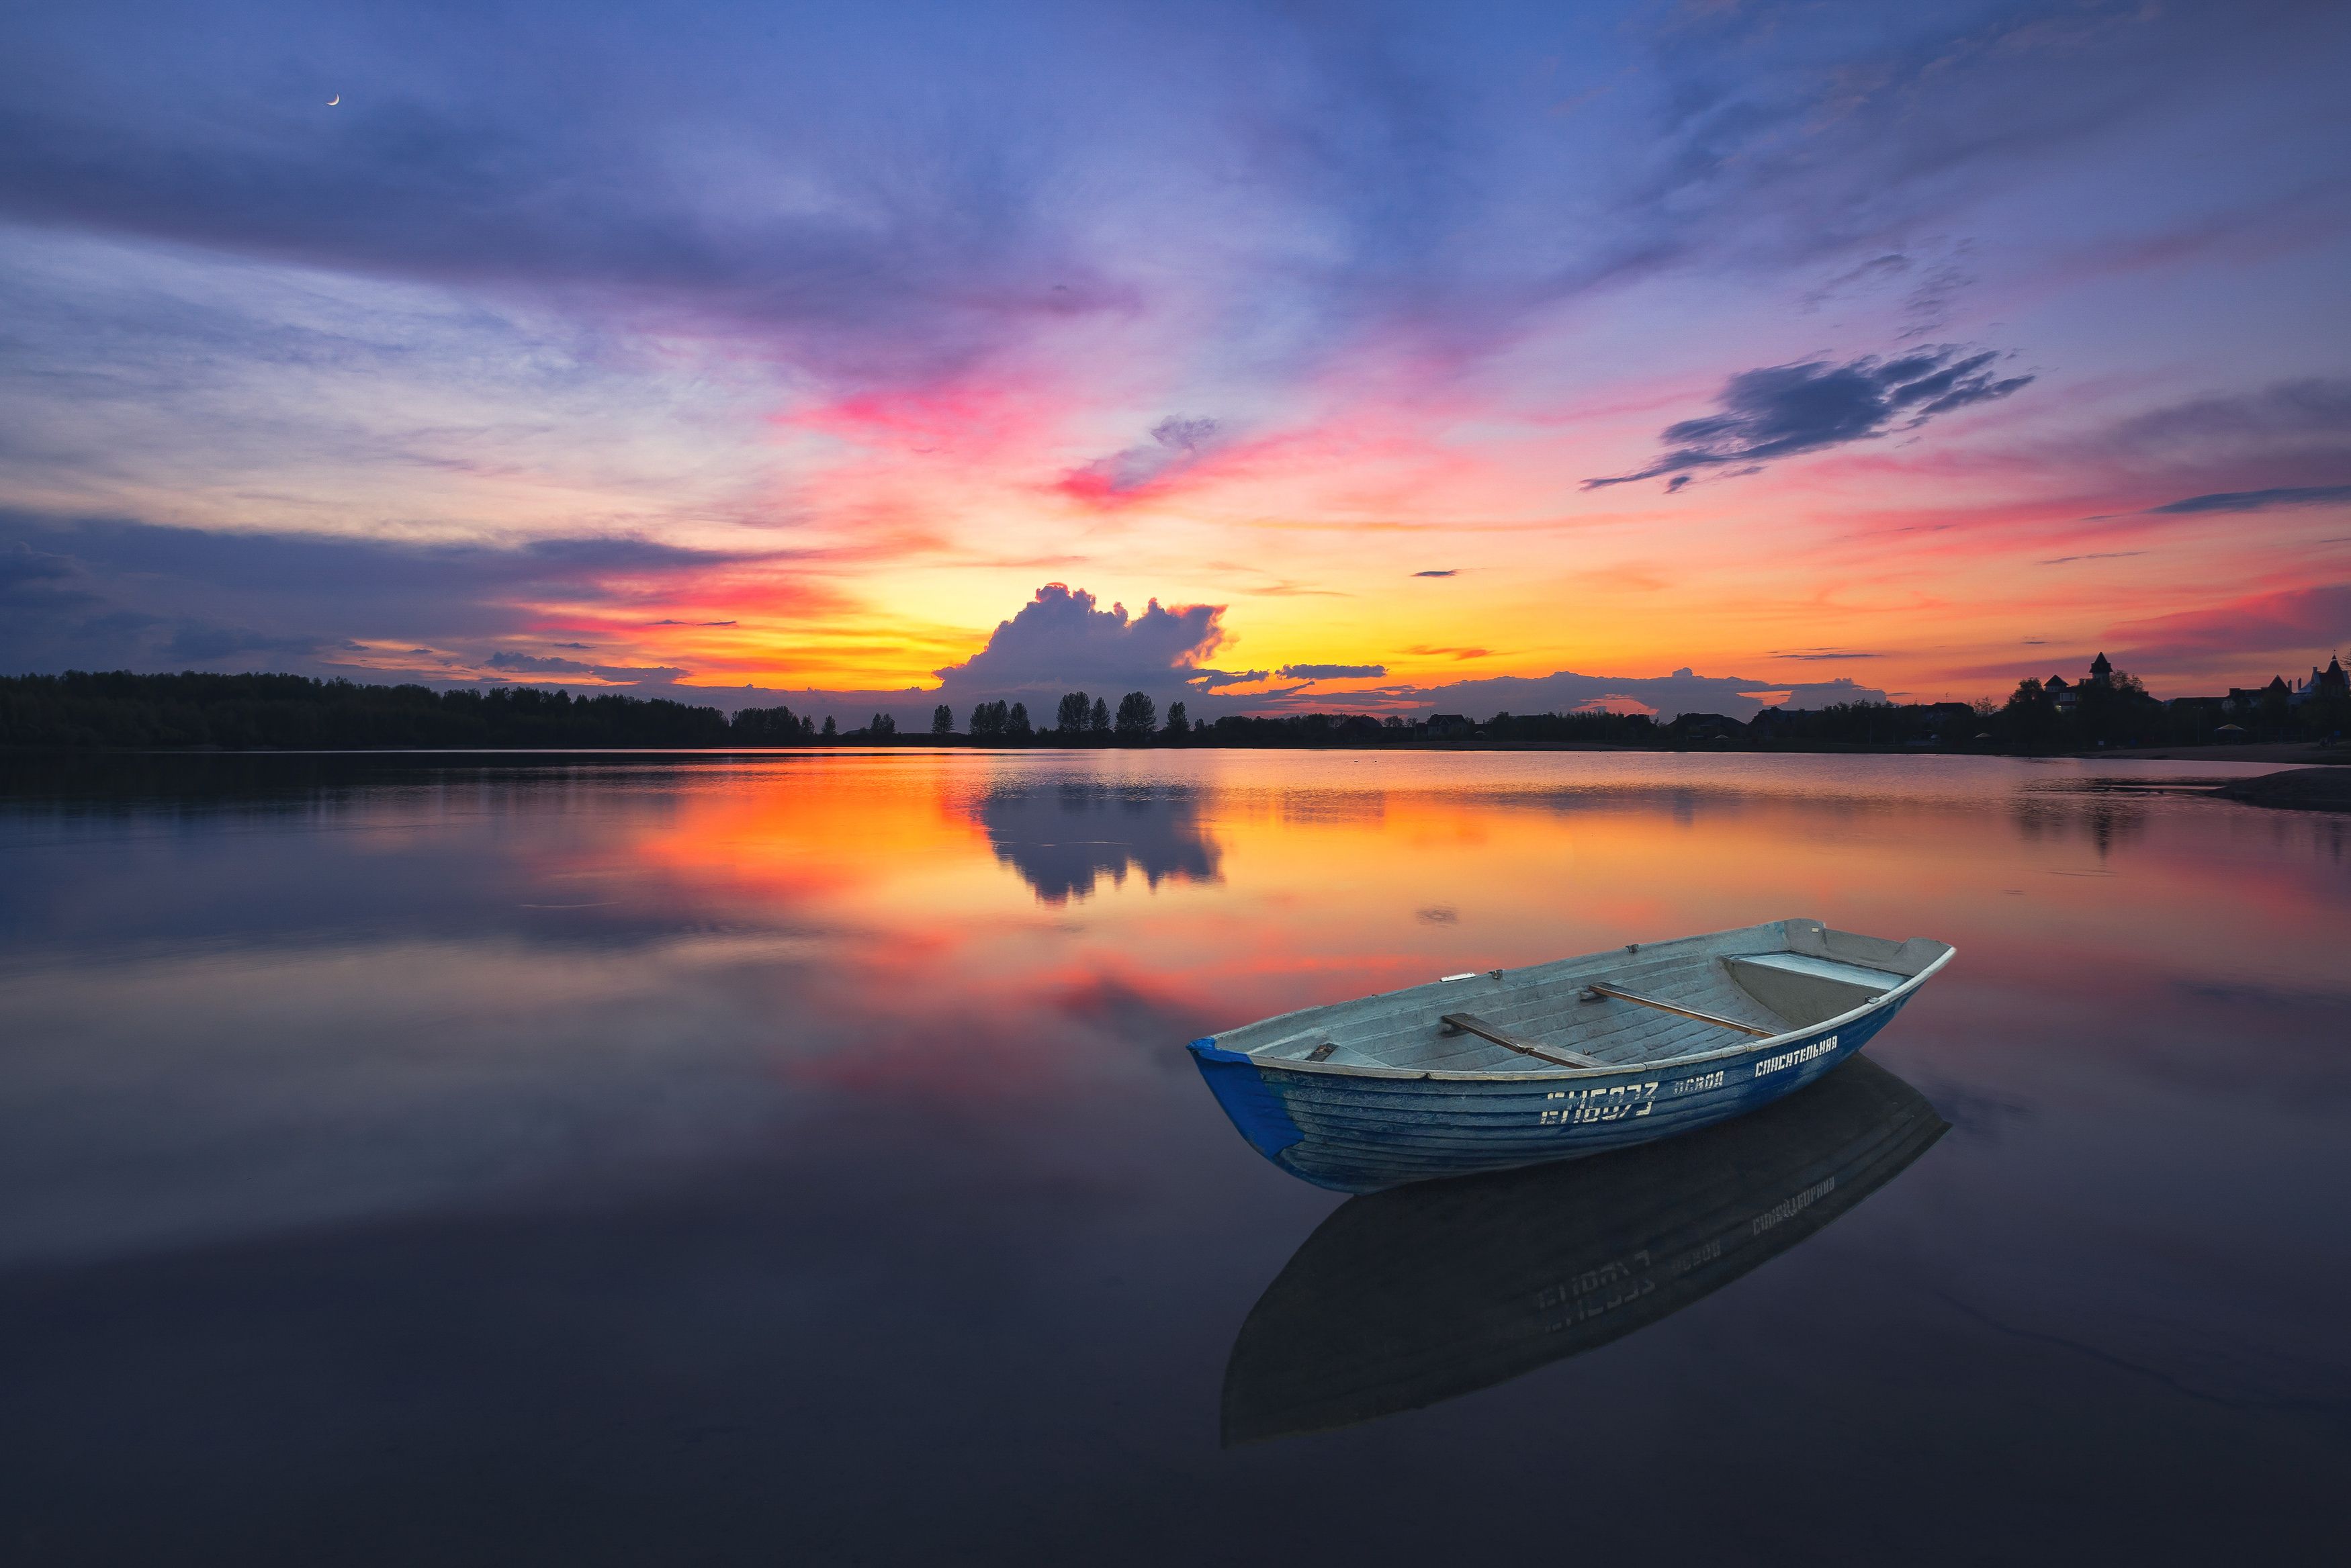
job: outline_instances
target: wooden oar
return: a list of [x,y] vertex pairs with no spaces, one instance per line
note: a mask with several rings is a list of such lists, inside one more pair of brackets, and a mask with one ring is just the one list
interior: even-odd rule
[[1641,995],[1605,983],[1592,982],[1584,989],[1599,995],[1613,997],[1689,1018],[1757,1037],[1767,1038],[1782,1032],[1761,1027],[1722,1016]]
[[1595,1058],[1574,1052],[1541,1046],[1510,1033],[1464,1012],[1443,1015],[1441,1021],[1447,1033],[1469,1033],[1509,1049],[1562,1065],[1599,1068],[1609,1065]]

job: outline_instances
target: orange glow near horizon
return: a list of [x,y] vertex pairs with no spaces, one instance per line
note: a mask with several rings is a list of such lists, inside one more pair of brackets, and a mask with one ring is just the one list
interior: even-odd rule
[[[2022,675],[2068,672],[2102,649],[2165,694],[2262,680],[2326,651],[2278,610],[2281,594],[2351,571],[2351,540],[2336,510],[2316,507],[2262,518],[2263,549],[2244,550],[2241,516],[2147,514],[2190,480],[2152,481],[2118,465],[2076,464],[2053,499],[2045,461],[2018,448],[2003,409],[1953,420],[1938,444],[1830,452],[1665,493],[1657,483],[1586,491],[1580,477],[1622,464],[1649,439],[1646,405],[1594,406],[1589,419],[1526,415],[1491,389],[1384,400],[1381,387],[1326,389],[1276,425],[1207,431],[1194,451],[1086,410],[1078,393],[1039,380],[987,392],[965,385],[809,406],[775,421],[791,476],[766,504],[790,526],[712,527],[694,542],[730,558],[603,581],[593,597],[527,606],[540,651],[622,671],[553,678],[626,686],[658,670],[688,687],[901,692],[931,689],[1047,581],[1068,582],[1110,602],[1223,606],[1221,664],[1275,670],[1286,664],[1382,665],[1384,679],[1318,683],[1314,699],[1335,708],[1371,688],[1556,672],[1650,678],[1680,669],[1788,685],[1844,676],[1914,701],[2002,696]],[[2283,623],[2267,651],[2178,635],[2179,618]],[[361,659],[390,669],[415,649],[381,648]],[[1242,698],[1283,682],[1231,687]]]
[[[807,985],[840,992],[844,1011],[916,1015],[935,991],[967,998],[1059,989],[1072,1008],[1137,1006],[1187,976],[1176,1011],[1212,1011],[1216,1026],[1469,970],[1529,964],[1622,942],[1805,915],[1857,929],[1907,935],[1932,909],[1933,936],[2030,972],[2039,949],[2095,926],[2111,950],[2168,951],[2180,903],[2210,888],[2210,836],[2179,837],[2162,807],[2049,787],[2051,769],[1988,762],[1997,787],[1923,780],[1900,759],[1771,762],[1616,754],[1480,759],[1472,789],[1441,759],[1277,753],[1067,756],[949,753],[807,755],[695,770],[668,811],[605,838],[582,874],[674,897],[749,931],[782,924],[811,932]],[[2197,961],[2250,974],[2323,963],[2332,896],[2322,857],[2274,856],[2273,844],[2252,856],[2225,932],[2207,929]],[[910,1024],[840,1070],[889,1076],[893,1058],[939,1069],[938,1043]],[[852,970],[827,967],[844,942],[864,955]],[[983,1085],[995,1068],[969,1063],[955,1081]],[[2252,816],[2231,826],[2269,846]]]

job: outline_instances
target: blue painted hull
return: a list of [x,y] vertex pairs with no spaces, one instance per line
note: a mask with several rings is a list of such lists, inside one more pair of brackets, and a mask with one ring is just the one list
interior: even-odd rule
[[1217,1046],[1211,1037],[1188,1046],[1212,1092],[1245,1137],[1277,1166],[1313,1184],[1339,1191],[1367,1192],[1411,1182],[1581,1158],[1709,1126],[1759,1108],[1818,1079],[1863,1048],[1917,992],[1908,988],[1861,1012],[1750,1047],[1666,1064],[1563,1075],[1374,1075],[1325,1071],[1260,1061]]

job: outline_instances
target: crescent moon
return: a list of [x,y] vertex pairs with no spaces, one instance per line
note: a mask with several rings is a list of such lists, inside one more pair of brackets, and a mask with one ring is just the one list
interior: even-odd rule
[[340,93],[328,99],[328,107],[333,107],[340,104]]

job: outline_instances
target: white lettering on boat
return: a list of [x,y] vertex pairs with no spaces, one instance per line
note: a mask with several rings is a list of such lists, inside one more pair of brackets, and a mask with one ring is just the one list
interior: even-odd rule
[[1760,1234],[1797,1215],[1834,1190],[1837,1183],[1833,1176],[1802,1190],[1755,1218],[1751,1223],[1750,1234]]
[[1786,1068],[1801,1064],[1834,1051],[1838,1044],[1838,1036],[1832,1035],[1805,1046],[1759,1061],[1754,1067],[1754,1076],[1760,1077]]
[[1719,1238],[1710,1241],[1674,1260],[1669,1266],[1669,1273],[1679,1276],[1719,1259],[1722,1253],[1722,1242]]
[[1546,1325],[1546,1332],[1560,1332],[1575,1324],[1605,1314],[1656,1291],[1654,1282],[1637,1272],[1651,1267],[1651,1254],[1643,1249],[1625,1260],[1613,1261],[1539,1292],[1538,1308],[1547,1314],[1557,1313]]
[[1659,1083],[1652,1082],[1546,1093],[1545,1099],[1569,1101],[1570,1105],[1540,1112],[1540,1125],[1576,1125],[1611,1121],[1650,1115]]
[[1719,1070],[1712,1073],[1684,1079],[1674,1085],[1673,1093],[1678,1095],[1705,1091],[1722,1087],[1726,1080],[1725,1071]]

